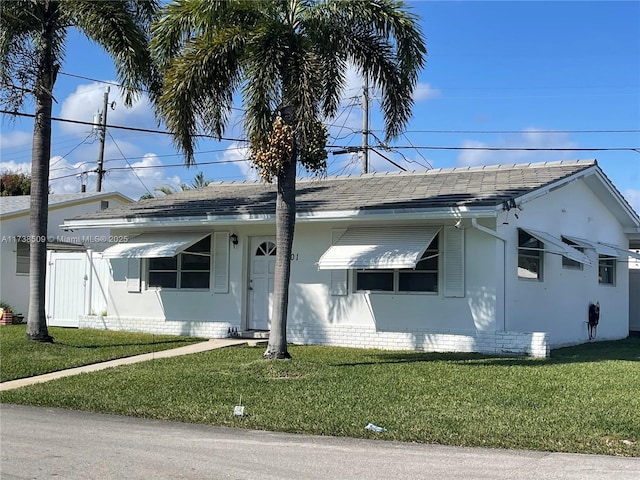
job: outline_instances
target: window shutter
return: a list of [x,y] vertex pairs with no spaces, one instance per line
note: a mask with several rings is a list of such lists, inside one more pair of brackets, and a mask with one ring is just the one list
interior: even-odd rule
[[445,227],[444,234],[444,297],[465,297],[464,267],[464,230],[453,227]]
[[213,232],[213,293],[228,293],[229,289],[229,232]]
[[[348,295],[348,270],[338,270],[332,269],[330,272],[330,294],[333,296],[344,296]],[[346,231],[346,229],[332,229],[332,246]]]
[[126,281],[127,291],[133,293],[137,293],[141,291],[140,258],[128,258],[127,274]]

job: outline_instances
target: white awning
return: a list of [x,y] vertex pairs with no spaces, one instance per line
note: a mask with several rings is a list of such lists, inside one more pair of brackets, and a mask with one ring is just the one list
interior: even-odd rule
[[615,252],[615,255],[610,256],[622,257],[626,259],[627,257],[631,257],[636,259],[640,259],[640,253],[635,252],[622,247],[617,246],[609,244],[601,243],[599,241],[599,245],[606,248],[611,249]]
[[564,235],[564,237],[582,247],[593,249],[600,255],[604,255],[612,257],[632,257],[640,260],[640,253],[617,246],[609,244],[583,239],[582,238]]
[[390,225],[383,227],[368,227],[362,226],[349,228],[321,257],[317,265],[320,270],[343,269],[386,269],[415,268],[422,255],[441,229],[439,226],[397,226]]
[[558,254],[577,262],[591,266],[591,262],[587,256],[583,253],[564,242],[560,239],[548,233],[524,228],[520,229],[536,238],[544,244],[543,250],[546,252]]
[[127,242],[114,245],[104,250],[103,254],[103,258],[153,258],[172,257],[176,255],[196,243],[208,234],[198,233],[154,233],[142,234],[132,238]]

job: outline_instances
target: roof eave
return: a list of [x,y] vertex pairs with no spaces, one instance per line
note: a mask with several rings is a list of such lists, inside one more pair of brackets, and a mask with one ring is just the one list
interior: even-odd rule
[[[378,220],[432,220],[472,218],[495,218],[499,210],[496,206],[469,207],[464,206],[446,207],[414,209],[406,208],[402,209],[321,211],[304,211],[296,213],[296,221],[300,223],[325,222],[354,222]],[[66,230],[101,228],[114,228],[122,229],[148,227],[185,227],[228,225],[234,225],[250,223],[255,224],[269,224],[275,221],[275,214],[241,214],[235,215],[185,216],[172,218],[162,217],[128,218],[73,220],[66,220],[60,227]]]

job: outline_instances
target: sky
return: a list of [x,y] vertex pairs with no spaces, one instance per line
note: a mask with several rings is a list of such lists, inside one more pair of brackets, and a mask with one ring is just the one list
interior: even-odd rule
[[[370,117],[371,172],[396,171],[400,168],[415,170],[597,158],[600,167],[636,211],[640,213],[640,2],[636,1],[529,1],[409,1],[412,11],[419,16],[428,51],[427,62],[419,77],[412,118],[403,135],[381,148],[383,125],[377,92],[371,92]],[[209,181],[239,181],[258,178],[246,158],[241,106],[239,102],[224,136],[237,141],[204,140],[197,143],[196,165],[188,169],[169,135],[131,131],[116,126],[166,131],[162,124],[158,124],[145,95],[131,108],[125,108],[110,58],[73,29],[69,31],[65,59],[54,90],[53,117],[89,122],[102,108],[105,89],[110,87],[104,160],[106,172],[102,191],[116,191],[135,199],[159,186],[178,188],[180,184],[190,184],[200,171]],[[89,191],[96,191],[96,168],[99,149],[98,133],[89,126],[53,121],[50,185],[53,193],[79,192],[83,182]],[[362,83],[355,71],[349,71],[342,107],[336,118],[326,120],[331,134],[328,175],[353,175],[361,173],[361,162],[357,154],[333,154],[339,147],[359,145],[362,139]],[[0,171],[30,171],[33,120],[2,115],[0,122]],[[33,105],[28,102],[22,112],[33,113]]]

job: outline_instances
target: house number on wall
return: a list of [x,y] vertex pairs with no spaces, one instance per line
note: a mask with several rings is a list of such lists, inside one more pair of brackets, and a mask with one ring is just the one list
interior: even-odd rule
[[290,261],[295,261],[299,260],[299,254],[297,253],[292,253],[290,259],[292,260]]

